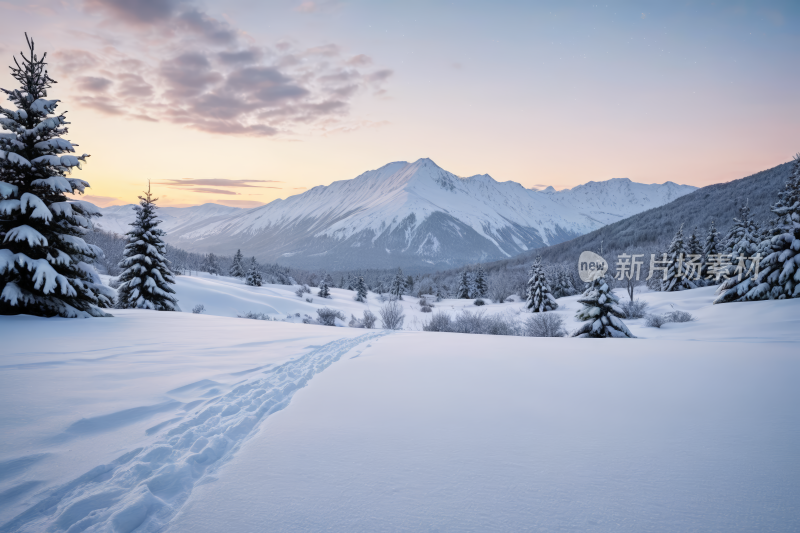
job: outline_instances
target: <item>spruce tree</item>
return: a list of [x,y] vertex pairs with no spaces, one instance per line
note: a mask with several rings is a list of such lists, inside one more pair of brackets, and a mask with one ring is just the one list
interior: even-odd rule
[[330,298],[330,289],[329,291],[330,286],[329,282],[330,276],[326,274],[322,276],[319,286],[319,291],[317,295],[322,298]]
[[486,279],[486,275],[483,266],[479,265],[474,278],[475,297],[484,298],[487,296],[488,290],[488,284]]
[[29,54],[22,53],[19,61],[15,58],[11,71],[12,77],[21,84],[19,89],[1,89],[17,109],[0,107],[0,127],[8,132],[0,134],[0,315],[22,314],[69,317],[109,316],[100,308],[111,307],[115,292],[102,284],[91,263],[103,253],[98,247],[87,244],[82,237],[92,228],[91,217],[101,216],[96,206],[84,201],[69,201],[64,193],[83,193],[88,183],[67,175],[89,155],[59,155],[74,151],[73,144],[62,138],[68,131],[65,114],[55,112],[59,100],[46,100],[47,90],[55,83],[46,70],[46,53],[39,58],[34,51],[34,42],[26,36]]
[[[750,210],[747,203],[740,208],[739,217],[734,219],[734,224],[728,234],[726,241],[726,251],[731,254],[730,261],[731,265],[727,270],[727,279],[721,278],[721,283],[716,291],[717,297],[713,303],[725,303],[740,300],[753,288],[757,285],[756,280],[752,279],[755,265],[750,257],[756,257],[759,252],[759,239],[761,232],[750,216]],[[737,270],[741,271],[741,280],[739,274]]]
[[210,253],[205,256],[202,267],[202,269],[210,274],[215,275],[219,275],[220,269],[217,256],[213,253]]
[[716,277],[714,276],[710,279],[708,279],[708,267],[710,263],[710,257],[720,254],[720,250],[719,233],[716,228],[713,218],[703,247],[703,252],[701,276],[705,284],[711,285],[716,283]]
[[368,290],[365,282],[363,276],[359,276],[355,284],[355,290],[356,294],[355,296],[355,300],[362,303],[366,302],[368,294]]
[[255,286],[260,287],[263,282],[262,277],[259,266],[257,262],[255,257],[252,257],[250,264],[246,273],[245,283],[249,286]]
[[402,271],[399,267],[397,273],[394,277],[391,283],[390,292],[396,299],[401,300],[403,295],[407,289],[406,284],[406,280],[403,276]]
[[800,152],[795,157],[791,173],[783,189],[779,194],[778,201],[770,208],[777,218],[770,224],[771,236],[769,240],[769,254],[760,262],[760,273],[750,289],[740,297],[740,291],[733,292],[725,301],[800,298]]
[[619,299],[610,291],[604,275],[594,280],[589,287],[577,301],[585,306],[576,314],[576,318],[585,323],[571,335],[574,337],[606,338],[610,337],[621,338],[635,338],[621,319],[625,315],[619,304]]
[[550,287],[547,283],[545,274],[541,263],[541,259],[537,257],[529,272],[529,280],[527,286],[527,297],[525,305],[527,310],[531,312],[542,312],[551,311],[557,309],[558,305],[551,293]]
[[470,299],[470,282],[469,275],[465,269],[460,275],[459,280],[459,284],[456,291],[456,299]]
[[685,275],[685,270],[682,263],[686,260],[687,252],[687,248],[684,240],[681,226],[672,241],[667,252],[667,257],[669,262],[667,273],[667,279],[663,281],[663,291],[667,292],[680,291],[690,289],[697,288],[696,284],[692,281],[687,279]]
[[170,285],[175,283],[166,255],[166,245],[162,239],[166,232],[157,227],[162,222],[156,218],[156,198],[152,198],[149,184],[144,196],[139,196],[140,205],[133,207],[137,218],[131,223],[132,229],[127,233],[129,242],[125,249],[124,257],[119,266],[123,271],[118,279],[120,283],[117,296],[117,307],[121,309],[148,309],[162,311],[180,311],[175,296],[175,291]]
[[229,270],[229,274],[231,277],[240,278],[245,277],[246,273],[245,268],[243,265],[243,255],[240,249],[239,248],[233,257],[231,266]]

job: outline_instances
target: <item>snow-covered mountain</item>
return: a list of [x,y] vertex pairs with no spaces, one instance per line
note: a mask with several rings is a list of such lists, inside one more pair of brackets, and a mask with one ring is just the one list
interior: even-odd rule
[[[177,207],[159,207],[158,211],[159,217],[163,222],[160,227],[169,233],[199,222],[213,220],[222,217],[226,217],[244,210],[239,208],[210,203],[201,205],[181,208]],[[104,216],[94,219],[94,226],[105,231],[122,235],[131,229],[129,225],[134,220],[133,204],[114,206],[100,209]]]
[[174,214],[177,208],[161,209],[168,241],[187,250],[231,254],[239,247],[247,255],[254,255],[262,261],[272,261],[308,268],[324,268],[331,270],[362,268],[455,266],[510,257],[531,249],[562,242],[645,210],[662,205],[693,191],[695,187],[668,182],[661,185],[638,184],[626,179],[592,182],[564,191],[527,189],[515,182],[497,182],[487,174],[461,178],[439,167],[429,159],[421,159],[413,163],[394,162],[351,179],[316,187],[301,194],[248,210],[206,204],[185,210],[195,210],[182,216]]

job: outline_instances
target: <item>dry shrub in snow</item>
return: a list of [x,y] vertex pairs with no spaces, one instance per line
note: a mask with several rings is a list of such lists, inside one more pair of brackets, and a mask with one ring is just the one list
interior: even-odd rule
[[694,317],[689,313],[684,311],[674,311],[665,315],[666,322],[670,322],[681,323],[695,321]]
[[563,318],[555,314],[546,312],[544,313],[539,313],[529,316],[524,325],[524,331],[526,336],[537,337],[563,337],[567,334],[564,328]]
[[380,312],[381,318],[383,325],[383,329],[397,330],[402,328],[405,316],[403,313],[401,305],[396,301],[390,301],[381,307]]
[[343,321],[347,319],[344,314],[337,310],[325,307],[318,309],[317,308],[318,320],[321,325],[330,326],[335,326],[335,321],[337,318]]
[[369,310],[365,310],[364,315],[362,321],[363,327],[367,329],[373,329],[377,320],[377,316]]
[[475,298],[474,305],[477,306],[481,306],[485,305],[485,301],[483,299],[479,298],[477,298],[476,300]]
[[426,305],[421,307],[420,311],[424,313],[431,313],[432,311],[432,310],[431,306]]
[[628,301],[624,303],[620,304],[620,306],[624,312],[626,318],[631,319],[635,319],[644,318],[646,315],[646,310],[648,306],[648,303],[638,299],[634,301]]
[[192,310],[192,313],[196,314],[200,314],[204,312],[205,310],[205,308],[203,304],[199,304],[195,306],[194,306]]
[[659,328],[667,322],[664,316],[660,315],[651,314],[646,316],[645,326],[650,327]]
[[452,331],[451,326],[451,319],[448,313],[440,311],[433,314],[428,322],[423,324],[423,331],[444,332]]
[[268,321],[272,319],[265,313],[249,311],[242,315],[237,315],[238,318],[243,318],[259,320],[264,320]]

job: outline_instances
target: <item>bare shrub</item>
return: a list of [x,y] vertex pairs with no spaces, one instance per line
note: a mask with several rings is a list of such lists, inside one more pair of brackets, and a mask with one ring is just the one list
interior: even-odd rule
[[676,310],[665,315],[666,322],[682,323],[694,321],[696,319],[690,313],[683,311]]
[[405,315],[403,314],[402,307],[397,301],[390,301],[382,306],[380,310],[381,319],[383,324],[383,329],[397,330],[402,328]]
[[272,319],[265,313],[248,311],[242,315],[237,315],[238,318],[243,318],[268,321]]
[[451,319],[448,313],[440,311],[433,314],[428,322],[423,324],[423,331],[444,332],[452,331]]
[[528,317],[524,325],[524,335],[534,337],[562,337],[566,336],[563,319],[557,314],[545,312],[546,313],[536,313]]
[[481,329],[479,333],[489,335],[498,335],[513,336],[520,335],[520,329],[517,323],[514,319],[504,315],[498,314],[483,316],[483,321],[481,325]]
[[317,309],[318,320],[321,325],[330,326],[335,326],[335,319],[337,318],[343,321],[347,319],[344,314],[337,310],[325,307]]
[[305,301],[309,303],[313,303],[313,298],[309,297],[308,297],[304,299],[306,300]]
[[480,333],[481,331],[482,313],[463,310],[453,319],[452,331],[459,333]]
[[192,308],[192,313],[197,314],[202,314],[205,310],[205,308],[203,304],[198,304]]
[[645,317],[648,303],[637,298],[635,301],[629,301],[619,304],[625,314],[625,317],[629,319],[637,319]]
[[304,293],[305,294],[310,294],[311,291],[308,285],[302,284],[295,292],[295,293],[298,297],[302,298]]
[[424,313],[431,313],[432,311],[432,310],[431,306],[426,305],[421,307],[420,311]]
[[356,328],[364,328],[364,324],[363,324],[362,320],[358,319],[353,315],[351,313],[351,319],[349,323],[348,324],[349,327]]
[[663,315],[650,314],[646,316],[645,326],[650,327],[659,328],[667,322],[667,321]]
[[367,329],[373,329],[377,320],[377,316],[369,310],[365,310],[362,321],[363,327]]

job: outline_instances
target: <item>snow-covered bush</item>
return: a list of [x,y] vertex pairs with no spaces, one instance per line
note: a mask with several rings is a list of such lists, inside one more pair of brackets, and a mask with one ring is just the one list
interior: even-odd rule
[[423,331],[442,332],[447,332],[452,331],[452,323],[450,315],[442,310],[433,314],[428,322],[423,324]]
[[634,319],[644,318],[646,315],[646,310],[648,306],[648,303],[639,299],[632,301],[627,301],[619,305],[625,314],[625,318]]
[[242,318],[260,320],[270,321],[271,319],[267,314],[260,312],[255,312],[249,311],[241,315],[237,315],[238,318]]
[[478,298],[473,301],[475,306],[481,306],[485,305],[485,301],[483,299],[479,298]]
[[362,320],[358,319],[353,315],[351,313],[351,319],[349,323],[348,324],[349,327],[354,328],[364,328],[364,325]]
[[526,291],[527,298],[526,303],[526,308],[531,312],[544,312],[557,309],[558,305],[555,300],[546,279],[544,269],[541,264],[541,259],[537,257],[529,272],[529,279]]
[[647,327],[659,328],[667,322],[666,318],[663,315],[651,314],[646,316],[645,325]]
[[436,306],[435,305],[429,301],[427,297],[424,296],[420,298],[419,303],[420,307],[428,307],[432,308]]
[[66,194],[82,194],[89,184],[83,180],[67,177],[73,168],[78,168],[88,155],[68,155],[75,150],[71,142],[61,137],[68,132],[65,114],[55,114],[59,100],[46,100],[47,90],[55,83],[46,70],[46,53],[40,58],[34,53],[34,43],[26,36],[30,54],[14,60],[10,75],[20,84],[20,88],[11,90],[2,89],[16,109],[0,107],[0,128],[7,133],[0,133],[0,315],[24,314],[69,317],[109,316],[101,309],[111,307],[115,292],[102,283],[92,264],[102,253],[101,248],[86,243],[83,237],[92,228],[91,217],[100,216],[98,208],[86,201],[70,201]]
[[304,299],[306,300],[305,301],[309,303],[313,303],[313,298],[309,297],[308,297]]
[[197,314],[202,314],[205,310],[205,308],[203,304],[199,304],[195,306],[194,306],[192,310],[192,313]]
[[564,323],[562,318],[556,314],[552,313],[537,313],[527,318],[524,325],[524,335],[534,337],[563,337],[567,334],[564,328]]
[[337,318],[342,321],[345,321],[346,319],[345,315],[340,311],[325,307],[317,309],[318,320],[321,325],[330,326],[335,326],[335,321]]
[[695,320],[693,316],[689,313],[684,311],[677,310],[666,314],[664,318],[665,318],[666,322],[681,323],[690,322]]
[[390,301],[382,306],[379,312],[382,319],[383,329],[397,330],[402,328],[405,316],[402,310],[402,306],[396,301]]
[[367,329],[373,329],[375,326],[377,320],[377,316],[369,310],[365,310],[362,320],[363,327]]
[[426,313],[431,313],[432,311],[432,310],[431,306],[427,305],[425,305],[420,308],[420,309],[421,312]]

